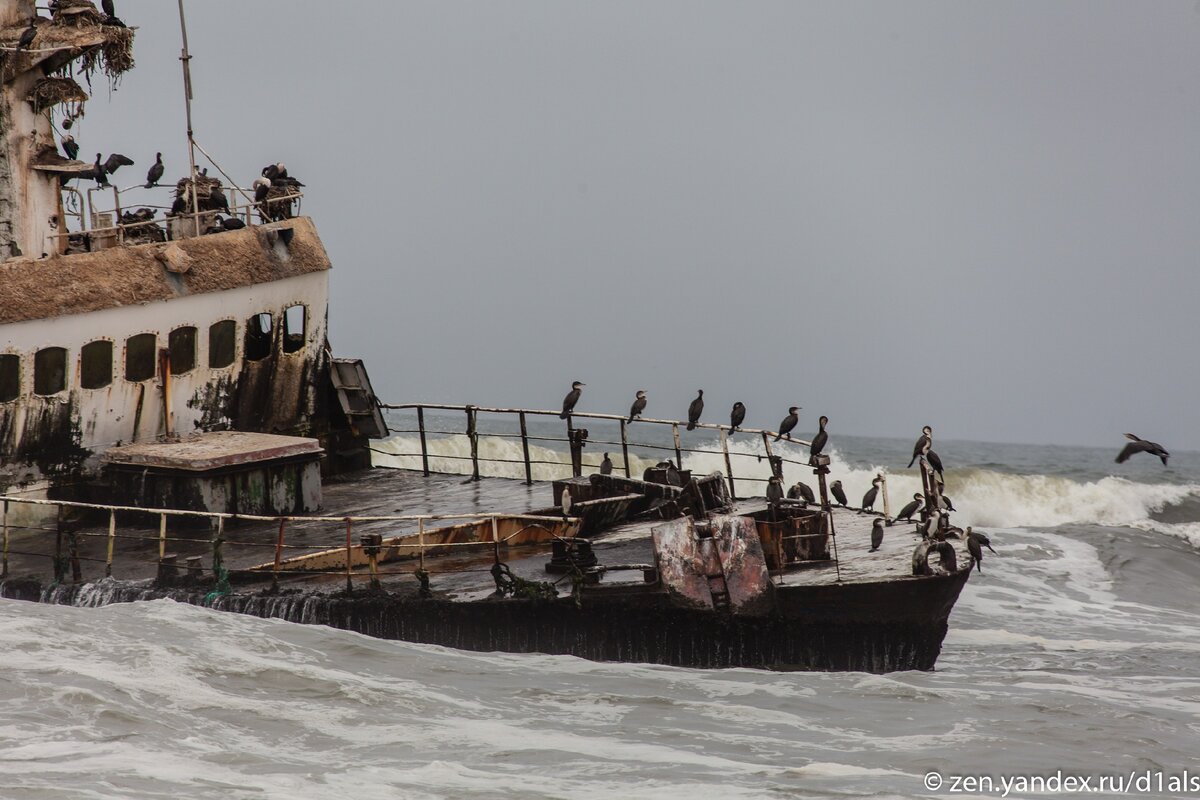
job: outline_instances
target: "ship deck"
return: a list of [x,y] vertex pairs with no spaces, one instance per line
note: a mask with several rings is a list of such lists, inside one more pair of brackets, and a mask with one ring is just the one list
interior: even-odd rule
[[[418,472],[381,468],[331,479],[323,485],[323,516],[368,516],[499,512],[515,514],[536,513],[551,506],[551,483],[495,478],[470,479],[460,475],[423,475]],[[772,576],[778,587],[885,581],[911,580],[911,556],[919,538],[912,524],[899,523],[887,528],[881,550],[869,553],[873,515],[836,507],[833,514],[837,560],[804,565]],[[426,559],[432,590],[440,596],[467,601],[480,599],[494,593],[495,585],[490,570],[495,555],[489,545]],[[250,567],[272,561],[279,531],[277,524],[240,522],[226,526],[223,560],[234,576],[238,591],[257,591],[271,586],[272,575],[243,573]],[[118,581],[150,581],[158,574],[159,530],[156,518],[143,514],[119,516],[114,546],[112,576]],[[9,578],[34,578],[44,586],[51,584],[58,537],[52,522],[23,526],[10,524]],[[641,521],[616,526],[591,539],[600,565],[653,564],[650,530],[662,521]],[[345,525],[337,520],[288,522],[285,558],[345,546]],[[106,520],[99,519],[75,525],[82,582],[104,578],[108,530]],[[176,555],[181,568],[188,557],[200,557],[205,568],[212,562],[211,532],[206,523],[185,525],[171,517],[167,551]],[[509,549],[504,559],[514,574],[529,581],[556,581],[562,577],[547,573],[548,546]],[[345,572],[279,575],[280,590],[339,592],[346,588]],[[403,594],[417,591],[414,559],[380,564],[381,582],[386,590]],[[416,523],[389,521],[356,522],[352,531],[355,546],[361,534],[378,533],[388,537],[414,531]],[[636,569],[605,572],[601,585],[642,584],[642,571]],[[765,499],[740,499],[736,511],[746,513],[766,508]],[[969,561],[964,542],[954,541],[960,567]],[[572,591],[569,577],[558,581],[560,595]],[[358,569],[354,585],[366,585],[366,569]]]

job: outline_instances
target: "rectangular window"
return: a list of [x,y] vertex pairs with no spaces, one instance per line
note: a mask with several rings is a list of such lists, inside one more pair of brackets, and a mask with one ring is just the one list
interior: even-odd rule
[[170,332],[168,339],[169,359],[171,375],[179,375],[190,371],[196,366],[196,338],[197,328],[189,326],[178,328]]
[[232,364],[235,358],[236,324],[234,320],[222,320],[210,325],[209,336],[208,361],[210,368],[217,369],[227,367]]
[[106,340],[96,340],[85,345],[81,348],[80,369],[80,386],[85,389],[98,389],[109,385],[113,378],[113,342]]
[[20,395],[21,383],[21,369],[20,356],[15,354],[2,354],[0,358],[0,402],[8,402],[14,400]]
[[287,308],[284,313],[284,323],[283,352],[292,353],[301,350],[304,346],[306,331],[306,310],[305,306],[298,304]]
[[151,333],[133,335],[126,341],[125,364],[125,379],[132,382],[137,382],[152,379],[156,375],[157,345],[156,335]]
[[272,317],[270,313],[264,312],[250,317],[247,321],[246,328],[244,354],[247,361],[258,361],[270,355],[272,339]]
[[35,394],[46,396],[56,394],[64,390],[66,386],[66,362],[67,352],[65,348],[57,347],[49,347],[38,351],[35,355],[34,366],[34,390]]

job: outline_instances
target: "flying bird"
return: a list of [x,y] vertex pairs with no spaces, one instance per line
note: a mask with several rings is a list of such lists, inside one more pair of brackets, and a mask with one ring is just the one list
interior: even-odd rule
[[830,487],[830,490],[837,502],[843,507],[848,507],[847,498],[843,489],[841,480],[834,480]]
[[164,174],[165,168],[162,159],[162,155],[159,151],[156,155],[156,161],[147,172],[147,179],[144,188],[151,188],[158,183]]
[[932,429],[929,425],[922,428],[923,434],[914,445],[913,454],[907,468],[911,468],[918,457],[928,452],[931,446],[932,440]]
[[799,418],[798,413],[802,407],[790,407],[788,415],[781,421],[775,441],[779,441],[784,436],[789,434],[796,427]]
[[630,408],[629,422],[633,422],[635,418],[640,417],[647,405],[646,390],[638,390],[634,401]]
[[735,432],[745,419],[746,411],[746,406],[739,401],[734,403],[731,412],[731,428],[730,433]]
[[690,403],[688,411],[688,421],[687,430],[694,430],[699,420],[704,408],[703,395],[703,390],[698,390],[698,396]]
[[582,390],[585,384],[578,381],[573,382],[571,391],[564,397],[560,419],[567,419],[573,411],[581,396]]
[[880,516],[873,520],[871,535],[871,545],[870,552],[874,552],[878,550],[882,543],[884,536],[884,521]]
[[825,416],[819,417],[819,430],[812,440],[810,446],[810,453],[809,466],[816,466],[816,459],[822,452],[828,440],[828,436],[826,429],[829,419]]
[[1133,434],[1126,432],[1125,437],[1130,440],[1115,459],[1115,463],[1123,463],[1136,453],[1143,452],[1149,453],[1160,458],[1165,467],[1168,462],[1169,454],[1160,444],[1144,440]]
[[862,502],[862,511],[872,511],[877,498],[880,486],[882,482],[882,476],[878,474],[872,481],[872,487],[864,494]]

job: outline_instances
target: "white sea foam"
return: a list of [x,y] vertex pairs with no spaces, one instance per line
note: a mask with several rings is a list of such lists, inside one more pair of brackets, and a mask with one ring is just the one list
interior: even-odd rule
[[[990,528],[1034,527],[1044,528],[1070,524],[1125,526],[1173,535],[1200,547],[1200,522],[1166,523],[1153,520],[1152,515],[1193,495],[1200,496],[1200,485],[1148,484],[1111,476],[1092,481],[1079,481],[1057,476],[1013,474],[984,469],[947,470],[946,493],[957,507],[956,524]],[[880,465],[852,466],[835,450],[830,451],[833,479],[840,479],[852,506],[860,502],[877,473],[886,474],[888,498],[893,515],[921,489],[919,476],[912,470],[894,471]],[[739,495],[763,494],[764,480],[772,474],[759,443],[735,438],[728,443]],[[478,443],[482,475],[524,478],[520,440],[481,435]],[[429,439],[430,465],[434,471],[467,474],[471,469],[469,442],[464,435]],[[376,465],[408,469],[421,469],[420,456],[392,454],[420,452],[418,438],[399,434],[377,444]],[[530,455],[535,463],[532,469],[534,479],[549,480],[569,475],[569,455],[558,450],[531,444]],[[716,441],[703,446],[714,452],[685,454],[683,466],[697,473],[728,472]],[[799,464],[784,463],[785,482],[814,480],[810,469]],[[807,459],[807,450],[781,441],[774,446],[774,452],[796,462]],[[630,454],[630,474],[636,478],[659,459]],[[598,469],[601,453],[588,449],[584,457],[585,473]],[[619,474],[623,468],[620,452],[610,453]],[[883,496],[876,501],[876,510],[883,510]]]

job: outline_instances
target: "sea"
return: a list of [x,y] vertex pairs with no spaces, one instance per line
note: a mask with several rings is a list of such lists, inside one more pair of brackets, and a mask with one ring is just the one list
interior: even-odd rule
[[[167,798],[179,800],[466,798],[843,798],[1200,796],[1200,453],[1174,453],[1168,467],[1146,454],[1116,465],[1119,437],[1109,449],[936,440],[957,524],[986,531],[993,546],[955,606],[936,671],[886,674],[700,670],[642,664],[596,663],[571,657],[470,652],[375,639],[334,629],[247,617],[164,601],[77,608],[0,600],[0,799]],[[832,469],[854,502],[883,471],[893,509],[919,486],[915,471],[905,469],[913,441],[832,436]],[[461,415],[427,418],[434,469],[469,471]],[[511,429],[481,424],[480,451],[484,474],[521,475],[520,442]],[[537,422],[530,429],[538,479],[561,474],[567,463],[556,424]],[[375,445],[380,467],[413,468],[420,445],[407,417],[391,420],[398,433]],[[752,434],[731,438],[740,494],[752,494],[769,469]],[[712,432],[687,433],[684,467],[705,473],[725,467]],[[631,473],[670,455],[669,433],[637,431]],[[591,466],[609,449],[619,471],[624,465],[615,438],[597,429],[584,457]],[[788,481],[804,479],[804,448],[779,442]]]

